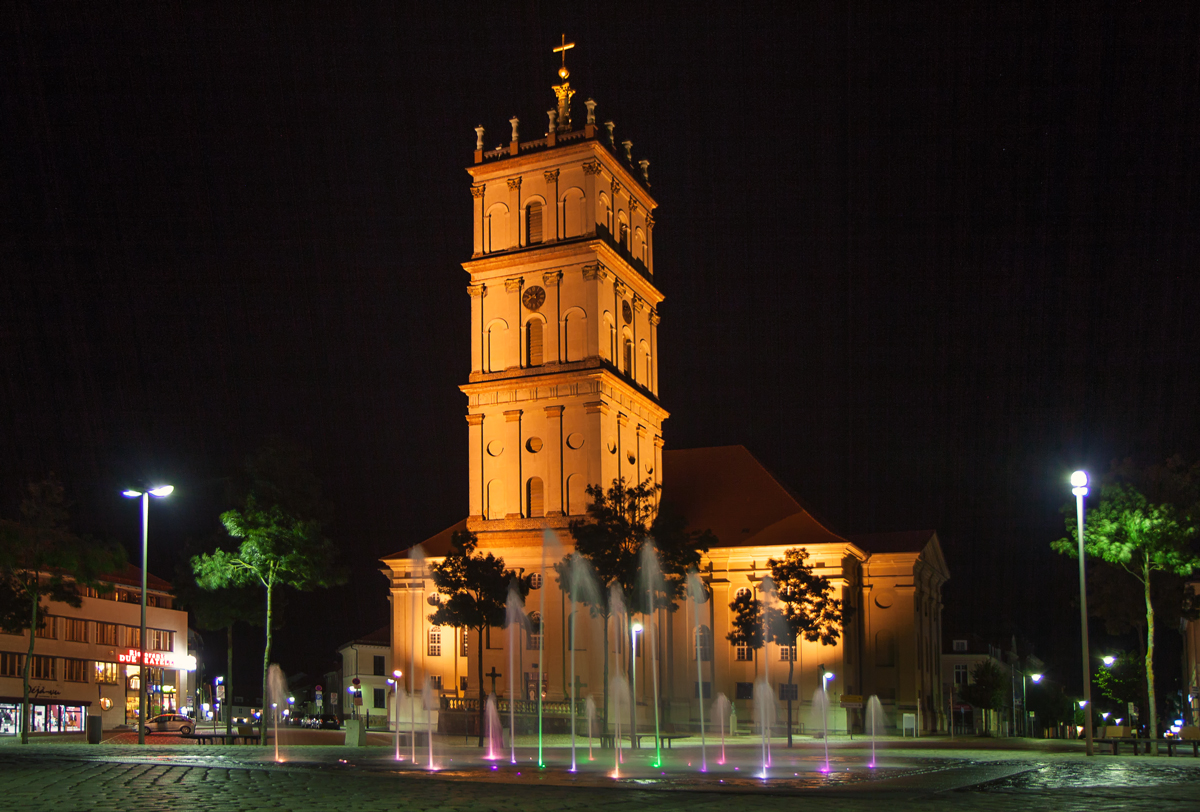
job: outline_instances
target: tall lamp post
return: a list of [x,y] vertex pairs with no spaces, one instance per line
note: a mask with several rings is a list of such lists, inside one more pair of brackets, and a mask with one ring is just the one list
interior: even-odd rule
[[141,611],[139,645],[139,700],[138,741],[139,745],[145,745],[146,715],[146,679],[148,674],[145,664],[146,638],[148,526],[148,509],[150,496],[161,498],[170,495],[173,491],[173,485],[163,485],[153,488],[139,490],[131,489],[125,490],[122,495],[128,498],[141,498],[142,502],[141,589]]
[[[1041,673],[1034,673],[1029,675],[1029,679],[1036,685],[1040,683],[1044,675]],[[1029,712],[1026,706],[1026,713],[1027,721],[1028,723]]]
[[637,675],[636,646],[637,634],[644,630],[641,622],[633,622],[631,626],[631,638],[630,669],[632,677],[632,688],[630,700],[631,714],[631,747],[636,747],[638,741],[636,733],[636,695]]
[[[1081,628],[1082,642],[1083,707],[1090,707],[1090,661],[1088,632],[1084,540],[1084,498],[1088,493],[1088,475],[1083,471],[1076,471],[1071,475],[1072,493],[1076,496],[1077,514]],[[1088,710],[1084,715],[1086,742],[1086,756],[1094,756],[1092,713]]]
[[397,669],[393,671],[393,677],[387,680],[388,684],[393,685],[394,725],[395,723],[394,738],[395,752],[394,757],[396,761],[401,760],[400,751],[400,681],[403,675],[401,670]]

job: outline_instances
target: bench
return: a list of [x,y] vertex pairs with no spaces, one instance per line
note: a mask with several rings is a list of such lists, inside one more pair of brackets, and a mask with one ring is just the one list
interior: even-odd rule
[[[674,740],[678,739],[689,738],[688,734],[682,734],[660,733],[657,738],[660,746],[664,744],[670,749]],[[615,746],[615,735],[611,733],[603,733],[599,735],[601,749],[609,749]],[[636,740],[634,746],[640,748],[641,739],[646,738],[655,739],[654,733],[646,733],[639,733],[633,738]],[[632,740],[629,734],[623,734],[622,739],[626,741]]]
[[[1110,746],[1112,755],[1118,755],[1121,743],[1132,746],[1134,755],[1139,755],[1143,752],[1148,754],[1151,749],[1151,744],[1156,740],[1144,738],[1120,737],[1095,739],[1095,744]],[[1189,744],[1193,750],[1194,757],[1200,758],[1200,740],[1185,740],[1173,738],[1157,740],[1160,747],[1166,746],[1168,757],[1173,757],[1175,749],[1179,748],[1184,752]]]
[[239,728],[229,733],[218,730],[197,730],[190,734],[183,735],[182,738],[196,741],[200,744],[224,744],[228,743],[235,744],[241,743],[245,744],[261,742],[261,736],[258,730],[251,729],[245,729]]

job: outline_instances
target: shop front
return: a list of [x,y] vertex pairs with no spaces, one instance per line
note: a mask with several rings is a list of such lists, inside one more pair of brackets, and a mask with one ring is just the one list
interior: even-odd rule
[[[83,732],[88,702],[57,702],[34,699],[31,703],[31,718],[30,731],[34,733],[56,733]],[[19,698],[0,697],[0,736],[15,736],[20,732],[21,702]]]
[[[144,669],[148,678],[146,695],[148,719],[160,714],[178,711],[178,671],[174,669],[150,667]],[[126,693],[125,700],[125,720],[128,725],[135,726],[138,718],[140,700],[139,695],[140,673],[141,669],[135,665],[126,665],[125,676]]]

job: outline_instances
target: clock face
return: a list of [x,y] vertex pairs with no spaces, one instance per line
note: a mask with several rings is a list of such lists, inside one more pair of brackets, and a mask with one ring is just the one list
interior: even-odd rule
[[632,309],[628,301],[622,302],[622,315],[625,323],[629,325],[632,321]]
[[522,302],[525,308],[534,312],[538,311],[545,301],[546,297],[544,289],[539,286],[533,286],[526,289],[522,296]]

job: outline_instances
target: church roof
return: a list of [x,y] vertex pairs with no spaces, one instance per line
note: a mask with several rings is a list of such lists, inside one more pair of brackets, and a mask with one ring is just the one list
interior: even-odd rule
[[820,521],[742,445],[663,451],[663,503],[686,518],[690,530],[712,530],[720,547],[845,543],[846,539],[829,529]]
[[[448,555],[451,550],[451,541],[454,533],[466,528],[466,519],[464,518],[436,534],[420,542],[425,555],[429,557],[442,557]],[[403,558],[407,558],[409,551],[417,545],[414,543],[408,547],[387,556],[383,556],[381,560],[389,560]]]
[[907,552],[918,553],[924,550],[931,538],[936,533],[933,529],[926,530],[854,535],[850,539],[854,544],[871,553],[896,553]]

